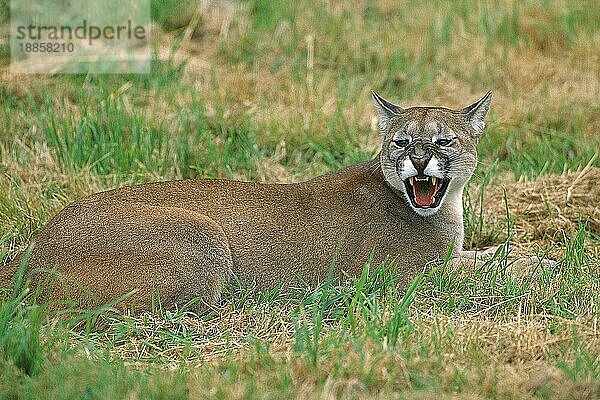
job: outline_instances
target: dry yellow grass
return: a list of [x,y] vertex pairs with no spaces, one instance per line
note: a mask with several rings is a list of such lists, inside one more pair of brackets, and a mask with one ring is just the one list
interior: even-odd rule
[[[485,196],[483,208],[484,214],[490,223],[500,226],[506,225],[506,203],[503,196],[506,196],[513,229],[517,236],[513,242],[524,248],[531,249],[535,243],[538,248],[551,245],[565,246],[565,237],[573,237],[577,232],[581,223],[588,223],[590,232],[595,235],[600,235],[600,187],[597,183],[600,178],[600,169],[588,166],[580,171],[559,175],[545,176],[533,181],[508,182],[491,187]],[[590,251],[598,255],[598,246],[593,243],[588,245]],[[552,253],[559,256],[560,251],[556,249]]]

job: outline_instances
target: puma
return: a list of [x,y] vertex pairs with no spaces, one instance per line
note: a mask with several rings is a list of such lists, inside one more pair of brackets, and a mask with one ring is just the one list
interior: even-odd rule
[[[156,297],[164,307],[179,307],[198,297],[197,308],[200,312],[217,301],[224,283],[236,279],[245,285],[255,285],[258,290],[267,290],[279,285],[284,289],[303,283],[316,286],[331,274],[335,277],[358,276],[370,258],[373,264],[395,259],[398,273],[406,283],[429,263],[445,257],[451,245],[457,255],[463,244],[463,191],[477,164],[476,144],[484,129],[484,119],[490,107],[491,92],[460,111],[437,107],[400,107],[371,92],[379,115],[379,128],[382,139],[381,151],[374,159],[298,184],[267,184],[221,180],[187,180],[153,183],[116,189],[91,195],[69,205],[50,220],[31,243],[26,273],[32,284],[45,283],[51,299],[71,298],[86,306],[101,305],[132,292],[119,306],[147,311]],[[6,287],[23,259],[21,255],[0,270],[0,287]],[[59,283],[47,284],[48,276],[58,276]]]

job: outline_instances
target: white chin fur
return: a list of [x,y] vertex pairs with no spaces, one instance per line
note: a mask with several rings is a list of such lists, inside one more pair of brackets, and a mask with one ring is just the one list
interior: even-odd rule
[[411,203],[409,204],[412,209],[418,214],[425,217],[433,215],[438,212],[440,208],[443,203],[443,200],[437,207],[433,208],[414,208]]

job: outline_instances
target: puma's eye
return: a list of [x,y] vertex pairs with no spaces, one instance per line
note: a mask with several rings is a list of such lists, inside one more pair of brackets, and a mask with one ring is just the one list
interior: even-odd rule
[[454,138],[441,138],[436,140],[436,144],[437,144],[440,146],[449,146],[454,140]]
[[410,142],[409,139],[405,138],[400,138],[402,139],[397,139],[393,141],[394,143],[395,144],[400,147],[406,147],[409,143]]

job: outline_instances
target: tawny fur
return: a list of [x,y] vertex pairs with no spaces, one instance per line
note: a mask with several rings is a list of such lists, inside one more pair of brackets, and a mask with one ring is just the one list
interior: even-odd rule
[[[71,204],[51,219],[32,242],[27,274],[33,283],[46,282],[50,299],[72,298],[86,306],[97,306],[134,291],[121,305],[147,311],[157,298],[164,307],[181,306],[192,299],[200,296],[199,308],[212,304],[219,298],[223,284],[235,278],[243,284],[265,290],[281,285],[284,289],[304,283],[315,286],[329,276],[359,275],[371,255],[373,265],[396,258],[398,270],[405,284],[428,263],[444,257],[452,243],[460,250],[463,241],[462,202],[445,201],[433,215],[423,216],[415,212],[402,194],[388,180],[382,169],[396,116],[402,109],[386,114],[380,109],[381,119],[391,118],[383,133],[383,150],[376,158],[303,183],[291,184],[265,184],[219,180],[188,180],[146,184],[94,194]],[[459,119],[463,128],[470,120],[458,112],[442,109],[413,108],[409,115],[421,118],[441,113],[442,117]],[[0,271],[0,287],[8,284],[20,261],[19,257]],[[464,128],[460,140],[471,140],[469,151],[475,155],[476,133]],[[59,284],[47,283],[48,270],[59,271]],[[467,180],[474,166],[468,166]],[[454,189],[462,192],[463,183]]]

